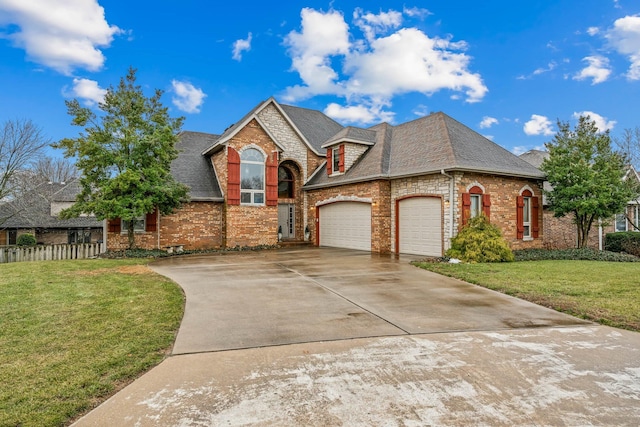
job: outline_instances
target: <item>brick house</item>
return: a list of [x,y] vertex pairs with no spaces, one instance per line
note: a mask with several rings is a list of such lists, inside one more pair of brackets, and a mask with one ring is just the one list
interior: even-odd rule
[[85,216],[69,219],[59,219],[58,214],[64,208],[72,204],[79,189],[75,180],[69,183],[43,183],[24,194],[19,198],[0,204],[0,246],[9,245],[15,245],[19,236],[23,234],[29,234],[34,235],[38,244],[50,245],[59,244],[95,243],[102,241],[103,237],[103,223],[92,216]]
[[[640,224],[640,200],[630,200],[627,205],[625,211],[599,224],[594,224],[590,232],[587,246],[594,249],[603,249],[603,239],[606,234],[619,231],[638,231]],[[546,202],[546,197],[543,196],[543,228],[552,231],[546,234],[544,242],[546,248],[553,249],[575,248],[577,244],[577,236],[576,227],[573,221],[573,216],[569,215],[564,217],[556,218]],[[537,168],[541,166],[544,159],[549,157],[548,151],[530,150],[520,155],[520,158]],[[631,166],[625,179],[634,179],[640,182],[640,174]],[[545,181],[542,188],[549,192],[552,188],[549,183]]]
[[[316,245],[360,249],[380,253],[402,253],[439,256],[449,247],[450,240],[470,217],[484,213],[500,228],[512,248],[542,247],[544,235],[541,204],[541,187],[545,176],[538,169],[443,113],[437,113],[397,126],[384,123],[368,128],[344,127],[319,111],[284,105],[271,98],[259,104],[239,121],[219,135],[183,131],[177,146],[180,154],[172,165],[172,175],[191,188],[191,201],[171,215],[161,216],[154,212],[136,222],[138,247],[153,248],[181,245],[186,249],[275,245],[279,239],[299,241],[308,240]],[[107,245],[110,250],[126,246],[125,226],[118,218],[107,221]]]

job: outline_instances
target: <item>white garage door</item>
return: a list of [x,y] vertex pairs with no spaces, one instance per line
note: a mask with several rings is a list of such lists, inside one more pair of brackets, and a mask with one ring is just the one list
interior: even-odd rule
[[423,255],[428,256],[442,256],[442,214],[441,199],[433,197],[418,197],[401,200],[399,203],[399,253]]
[[319,245],[352,249],[366,250],[371,251],[371,205],[367,203],[349,202],[339,202],[326,205],[320,207],[319,212],[320,234]]

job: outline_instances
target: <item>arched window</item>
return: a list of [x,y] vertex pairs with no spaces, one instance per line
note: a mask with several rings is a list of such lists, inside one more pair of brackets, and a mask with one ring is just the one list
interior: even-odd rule
[[278,169],[278,198],[294,198],[294,176],[290,169],[281,165]]
[[483,214],[490,220],[491,199],[489,194],[483,193],[483,189],[476,185],[469,189],[467,193],[462,193],[462,225],[466,225],[469,219],[476,217]]
[[250,148],[243,151],[240,156],[240,195],[242,204],[264,204],[265,190],[265,157],[258,149]]
[[529,240],[539,237],[539,198],[534,196],[531,190],[527,189],[523,189],[517,199],[516,223],[517,229],[517,239]]

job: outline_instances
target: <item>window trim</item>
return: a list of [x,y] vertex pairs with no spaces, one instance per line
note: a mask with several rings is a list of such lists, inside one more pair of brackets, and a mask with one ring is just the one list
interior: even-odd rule
[[523,210],[523,240],[533,240],[532,233],[532,197],[530,196],[523,195],[523,203],[524,201]]
[[[146,219],[146,215],[143,215],[138,217],[133,221],[136,221],[136,223],[142,222],[142,227],[136,227],[136,224],[134,224],[134,233],[142,233],[146,232],[146,225],[147,227]],[[121,227],[120,231],[122,235],[128,233],[128,224],[129,220],[127,220],[121,219]]]
[[340,174],[340,155],[341,157],[340,149],[340,145],[337,146],[332,149],[332,175]]
[[[469,214],[469,219],[471,219],[480,216],[482,213],[482,194],[476,194],[472,193],[471,195],[470,193],[470,202],[471,202]],[[476,205],[474,208],[474,200]]]
[[[266,203],[266,155],[256,147],[251,146],[244,149],[240,154],[240,204],[247,206],[264,206]],[[262,189],[247,189],[242,187],[243,179],[243,165],[262,165]],[[262,161],[252,160],[247,160],[243,159],[243,155],[247,154],[250,151],[254,151],[262,156]],[[243,202],[243,195],[249,194],[251,202]],[[262,195],[262,202],[255,202],[256,195]]]

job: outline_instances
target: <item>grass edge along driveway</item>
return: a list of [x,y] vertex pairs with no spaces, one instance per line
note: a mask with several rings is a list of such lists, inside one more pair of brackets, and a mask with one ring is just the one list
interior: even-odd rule
[[606,325],[640,332],[640,266],[636,263],[589,261],[550,260],[545,261],[527,261],[507,263],[461,264],[426,262],[414,262],[416,266],[510,295],[578,317]]
[[147,260],[132,259],[128,260],[100,260],[27,262],[0,265],[0,399],[0,426],[44,426],[65,425],[101,402],[165,358],[175,339],[184,310],[184,295],[177,285],[147,268]]

